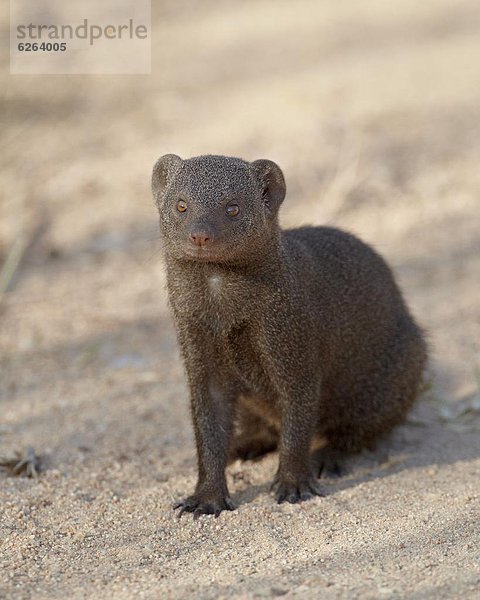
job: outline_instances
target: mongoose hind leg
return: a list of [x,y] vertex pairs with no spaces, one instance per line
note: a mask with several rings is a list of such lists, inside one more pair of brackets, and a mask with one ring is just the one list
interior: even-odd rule
[[264,419],[242,406],[238,409],[236,433],[231,443],[229,455],[229,463],[238,459],[243,460],[257,460],[266,454],[275,451],[278,445],[278,431]]
[[385,349],[382,356],[375,363],[374,368],[352,383],[355,393],[350,393],[350,390],[341,390],[330,397],[331,405],[338,409],[334,417],[331,413],[329,424],[322,432],[327,441],[326,445],[315,453],[318,476],[337,477],[345,473],[345,463],[348,457],[366,450],[374,451],[378,440],[387,437],[394,428],[402,423],[417,396],[426,359],[426,346],[420,332],[410,320],[403,318],[400,322],[399,329],[390,346]]
[[230,461],[234,462],[237,458],[244,461],[249,460],[257,460],[266,454],[274,451],[277,449],[278,441],[277,437],[273,435],[270,432],[266,431],[265,432],[257,434],[253,436],[243,435],[234,439],[230,453]]
[[348,457],[348,453],[330,446],[325,447],[317,450],[313,453],[313,465],[318,478],[326,477],[327,478],[338,478],[343,476],[347,473],[346,462]]

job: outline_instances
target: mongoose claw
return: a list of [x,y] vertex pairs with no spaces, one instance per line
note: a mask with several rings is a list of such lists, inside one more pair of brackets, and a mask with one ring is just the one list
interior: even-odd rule
[[280,504],[285,502],[294,503],[307,500],[317,496],[326,496],[322,488],[315,479],[312,478],[305,481],[292,483],[279,480],[273,483],[272,487],[276,501]]
[[217,500],[203,501],[200,496],[193,495],[183,500],[175,503],[173,507],[174,510],[180,509],[177,517],[180,518],[186,512],[193,513],[194,521],[198,519],[200,515],[207,514],[205,515],[212,514],[217,518],[223,510],[233,511],[236,508],[230,497],[223,497]]

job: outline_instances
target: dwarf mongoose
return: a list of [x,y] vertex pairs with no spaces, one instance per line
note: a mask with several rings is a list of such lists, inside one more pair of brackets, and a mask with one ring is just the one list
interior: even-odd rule
[[[307,227],[281,230],[276,216],[287,191],[282,171],[270,160],[245,161],[237,158],[207,155],[184,160],[170,153],[160,158],[153,168],[152,187],[159,214],[166,263],[168,293],[190,388],[192,413],[198,457],[198,480],[194,493],[176,505],[180,513],[215,514],[234,508],[226,485],[225,468],[231,458],[254,458],[279,447],[279,464],[273,485],[276,501],[298,502],[323,493],[317,479],[319,469],[337,471],[342,455],[362,449],[403,421],[416,396],[427,356],[422,332],[411,316],[386,262],[370,247],[349,233],[330,227]],[[317,469],[313,471],[312,450],[318,454]]]

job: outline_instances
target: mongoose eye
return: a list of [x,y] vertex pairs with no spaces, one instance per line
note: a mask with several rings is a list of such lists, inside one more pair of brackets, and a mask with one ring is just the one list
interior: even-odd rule
[[186,211],[187,209],[187,203],[183,200],[179,200],[177,203],[177,210],[182,213]]
[[226,207],[226,213],[231,217],[237,217],[240,211],[239,206],[236,204],[231,204]]

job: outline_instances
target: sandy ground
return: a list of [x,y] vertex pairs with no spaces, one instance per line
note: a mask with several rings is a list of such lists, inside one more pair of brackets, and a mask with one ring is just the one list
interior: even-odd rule
[[[392,3],[374,0],[354,4],[340,1],[156,2],[152,76],[9,76],[4,56],[1,80],[0,258],[3,262],[15,241],[28,249],[0,305],[0,455],[11,456],[31,444],[43,458],[45,470],[37,480],[0,475],[0,598],[245,598],[278,596],[308,598],[479,598],[480,589],[480,446],[479,389],[480,304],[480,14],[477,0]],[[214,518],[176,520],[170,505],[195,485],[195,460],[186,386],[167,307],[156,215],[149,192],[150,169],[156,157],[166,152],[188,155],[218,153],[276,160],[284,169],[289,190],[282,217],[283,224],[329,223],[354,231],[381,251],[392,264],[419,321],[428,329],[432,353],[428,388],[408,422],[377,450],[356,459],[347,478],[324,481],[328,496],[297,505],[275,505],[268,489],[277,461],[275,454],[257,463],[236,463],[227,470],[230,488],[239,510]]]

